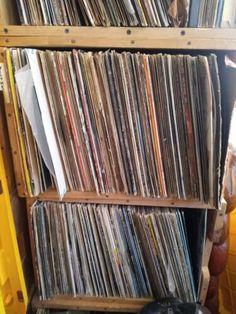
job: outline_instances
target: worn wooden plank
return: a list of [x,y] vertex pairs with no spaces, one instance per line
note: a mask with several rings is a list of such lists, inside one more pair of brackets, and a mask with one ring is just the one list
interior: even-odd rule
[[[64,197],[62,201],[79,202],[89,203],[108,204],[115,204],[132,205],[147,206],[168,207],[191,208],[202,208],[215,209],[209,204],[204,204],[198,200],[190,199],[186,200],[157,198],[151,198],[139,196],[135,196],[124,194],[111,194],[99,195],[94,192],[79,192],[74,191],[70,192],[67,192]],[[61,201],[56,190],[48,190],[37,197],[38,200],[45,201]]]
[[7,26],[0,27],[0,45],[8,47],[18,46],[19,47],[75,47],[108,48],[128,48],[151,49],[178,49],[223,50],[236,50],[236,29],[203,29],[181,28],[141,28],[135,27],[131,28],[123,27],[88,27],[38,26]]
[[[6,172],[8,187],[10,194],[15,191],[15,179],[13,167],[12,156],[11,152],[9,139],[9,135],[7,131],[6,116],[5,112],[4,103],[3,91],[1,89],[0,91],[0,147],[3,155],[3,159]],[[5,71],[4,70],[4,59],[3,48],[0,48],[0,62],[1,70]],[[1,77],[5,73],[0,73]]]
[[[27,192],[24,174],[22,157],[20,151],[20,145],[17,128],[17,124],[15,116],[13,101],[7,70],[7,66],[4,57],[3,69],[5,74],[4,91],[4,106],[6,117],[9,137],[12,155],[13,161],[14,171],[17,191],[19,196],[27,196]],[[3,49],[1,48],[1,53],[3,53]]]
[[36,309],[40,308],[53,309],[80,310],[85,310],[90,311],[88,310],[107,312],[132,313],[137,313],[148,303],[152,302],[154,299],[144,298],[137,299],[115,298],[89,297],[79,297],[61,296],[57,296],[52,299],[44,301],[41,300],[35,295],[32,301],[32,306]]

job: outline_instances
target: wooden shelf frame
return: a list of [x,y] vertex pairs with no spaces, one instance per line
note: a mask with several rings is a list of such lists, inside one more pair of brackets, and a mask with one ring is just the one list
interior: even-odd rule
[[36,26],[2,25],[0,28],[0,47],[42,47],[47,48],[52,47],[70,48],[74,47],[87,48],[117,48],[128,49],[132,48],[139,49],[167,49],[202,50],[236,50],[236,29],[230,29],[174,28],[126,27],[78,27],[72,26],[68,27],[60,26]]
[[137,313],[147,304],[155,300],[154,299],[148,298],[136,298],[138,299],[130,298],[116,298],[94,297],[81,297],[61,296],[57,296],[52,299],[44,301],[40,300],[36,294],[35,294],[32,301],[32,307],[36,309],[57,309],[76,310],[95,311],[110,312]]
[[179,199],[159,198],[154,198],[138,196],[134,196],[125,194],[103,194],[99,195],[94,192],[80,192],[72,191],[66,193],[61,201],[56,190],[48,190],[35,198],[35,200],[44,201],[52,201],[75,202],[87,203],[106,204],[133,205],[142,206],[165,207],[190,208],[202,209],[204,208],[211,209],[215,209],[212,205],[203,203],[198,200],[192,199],[183,200]]
[[[180,28],[142,28],[94,27],[32,26],[19,26],[7,25],[5,26],[0,26],[0,47],[33,47],[52,48],[56,47],[65,49],[72,48],[87,48],[100,49],[104,48],[133,49],[155,49],[194,50],[236,50],[236,30],[232,29],[202,29]],[[42,301],[35,295],[32,303],[35,308],[105,311],[109,312],[138,313],[145,304],[150,303],[152,299],[101,298],[97,297],[80,297],[58,296],[50,300]],[[146,198],[138,196],[130,196],[122,194],[112,194],[99,196],[95,193],[77,192],[67,192],[62,201],[107,204],[118,204],[147,206],[193,208],[203,208],[214,209],[211,205],[202,203],[197,200],[162,199]],[[209,281],[208,264],[212,243],[209,239],[204,256],[203,270],[202,271],[206,273],[202,288],[201,301],[204,302]],[[60,201],[56,190],[50,190],[34,198],[27,198],[27,202],[31,203],[35,200],[48,201]],[[13,145],[14,157],[18,158],[18,152]],[[8,119],[12,125],[11,119],[12,119],[11,113],[8,113]],[[24,186],[18,181],[18,190]],[[30,235],[32,231],[29,223]]]

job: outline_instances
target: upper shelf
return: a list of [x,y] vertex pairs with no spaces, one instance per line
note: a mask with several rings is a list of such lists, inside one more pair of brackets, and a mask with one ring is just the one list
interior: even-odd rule
[[236,50],[236,29],[219,29],[169,28],[113,27],[75,27],[53,26],[8,26],[0,26],[0,46],[5,47],[71,47],[91,48],[93,47],[102,48],[122,48],[169,49],[226,50]]

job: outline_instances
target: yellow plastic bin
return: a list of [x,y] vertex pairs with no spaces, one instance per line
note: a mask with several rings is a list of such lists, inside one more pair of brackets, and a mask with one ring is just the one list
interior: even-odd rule
[[22,267],[18,246],[10,199],[6,179],[5,171],[1,151],[0,152],[0,314],[25,314],[27,309],[28,299],[24,277]]

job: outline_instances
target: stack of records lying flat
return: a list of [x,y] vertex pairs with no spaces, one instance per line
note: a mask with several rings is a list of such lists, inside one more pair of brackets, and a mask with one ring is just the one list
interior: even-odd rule
[[[26,49],[12,49],[7,51],[9,77],[14,73],[18,96],[18,102],[15,107],[16,114],[25,118],[19,120],[18,132],[22,131],[22,140],[27,151],[26,158],[33,196],[43,191],[48,182],[45,178],[53,177],[61,197],[68,190],[84,191],[102,193],[122,193],[147,197],[193,199],[217,205],[219,190],[221,138],[221,99],[217,60],[215,55],[201,56],[151,54],[109,51],[103,52],[87,52],[74,50],[73,52],[45,51]],[[45,164],[50,173],[45,176]],[[42,158],[38,158],[38,151],[42,154]],[[31,137],[27,135],[32,128]]]
[[[59,295],[119,297],[129,298],[150,297],[164,298],[169,297],[177,297],[187,302],[196,301],[200,282],[202,250],[205,242],[206,210],[194,210],[194,216],[198,222],[201,218],[201,235],[193,236],[193,229],[188,232],[188,219],[182,209],[173,209],[145,208],[128,206],[83,204],[51,202],[43,202],[34,204],[31,209],[33,232],[33,237],[36,261],[36,272],[38,276],[39,290],[41,298],[46,299]],[[191,257],[189,245],[193,245],[197,250],[194,254],[194,262]]]

